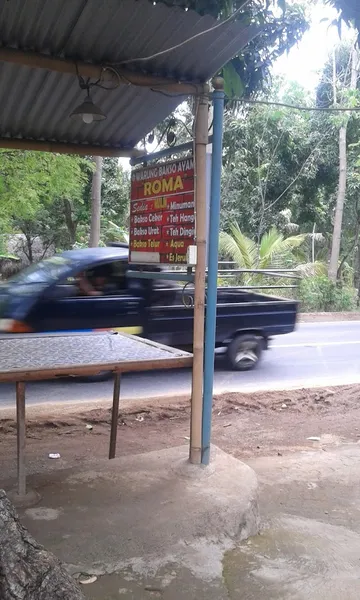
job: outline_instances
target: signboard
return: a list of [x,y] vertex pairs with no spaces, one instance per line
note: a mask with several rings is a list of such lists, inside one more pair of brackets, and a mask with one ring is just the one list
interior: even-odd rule
[[186,264],[187,247],[194,244],[195,234],[194,170],[193,157],[189,158],[160,164],[149,167],[133,170],[131,177],[130,230],[130,251],[129,262],[134,263]]

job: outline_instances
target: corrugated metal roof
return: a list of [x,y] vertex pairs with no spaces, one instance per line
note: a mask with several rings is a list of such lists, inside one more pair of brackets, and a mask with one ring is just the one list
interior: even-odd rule
[[[34,51],[79,61],[107,64],[155,54],[215,25],[213,18],[177,8],[169,8],[160,2],[155,5],[146,0],[11,0],[0,2],[0,42],[2,46]],[[69,114],[85,98],[76,78],[66,74],[0,62],[0,136],[19,137],[35,139],[116,147],[132,147],[179,104],[182,98],[167,96],[146,88],[123,85],[112,91],[96,88],[91,89],[93,99],[107,115],[107,120],[87,125],[69,118]],[[251,35],[250,30],[238,23],[229,22],[197,38],[177,49],[145,62],[131,63],[128,68],[182,81],[205,82],[240,49],[245,46]]]

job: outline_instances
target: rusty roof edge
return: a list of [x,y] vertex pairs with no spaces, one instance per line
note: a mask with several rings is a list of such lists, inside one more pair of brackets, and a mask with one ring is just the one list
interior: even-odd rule
[[114,146],[104,146],[86,143],[79,144],[62,142],[47,140],[30,139],[18,137],[8,137],[4,136],[0,138],[0,148],[49,152],[61,154],[93,155],[105,157],[124,157],[135,158],[139,156],[143,156],[143,151],[137,148],[129,148]]

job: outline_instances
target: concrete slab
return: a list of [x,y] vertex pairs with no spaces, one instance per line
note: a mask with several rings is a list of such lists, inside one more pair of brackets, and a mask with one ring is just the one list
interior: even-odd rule
[[262,533],[226,553],[223,562],[223,581],[231,600],[309,600],[358,600],[360,595],[359,559],[360,555],[360,509],[359,505],[360,483],[359,474],[360,444],[344,444],[339,447],[339,440],[329,434],[322,437],[317,450],[300,452],[281,457],[273,456],[254,459],[250,462],[257,473],[260,485],[260,504],[263,521]]
[[259,524],[256,475],[251,468],[217,448],[212,449],[213,462],[208,469],[188,464],[188,445],[180,447],[112,460],[96,460],[92,469],[75,468],[51,474],[36,486],[42,497],[39,506],[22,511],[23,522],[38,541],[50,549],[75,572],[103,575],[126,570],[141,577],[152,577],[166,567],[167,577],[173,565],[174,570],[185,569],[191,576],[203,581],[221,581],[223,556],[234,544],[258,532]]
[[228,553],[224,560],[224,581],[231,599],[243,598],[247,600],[309,600],[358,600],[360,596],[359,561],[360,551],[360,535],[349,529],[315,520],[289,515],[282,515],[272,521],[271,526],[265,530],[261,536],[257,536],[237,549]]
[[[360,442],[346,444],[329,430],[311,450],[253,458],[248,460],[259,479],[262,526],[260,534],[237,544],[237,532],[244,533],[235,509],[239,493],[238,476],[247,478],[248,470],[234,471],[231,458],[216,450],[214,469],[200,471],[186,463],[187,448],[175,449],[171,463],[162,451],[133,458],[118,459],[112,463],[92,455],[79,457],[71,454],[55,464],[49,461],[29,463],[31,483],[45,496],[39,505],[21,511],[22,518],[32,533],[70,565],[73,573],[76,569],[102,574],[93,584],[84,586],[84,594],[91,600],[150,600],[155,597],[164,600],[332,600],[354,600],[360,598],[359,560],[360,552],[360,481],[359,476]],[[236,515],[226,520],[226,498],[230,501]],[[206,490],[208,500],[211,493],[211,503],[203,508],[202,501]],[[225,483],[224,488],[219,488],[217,465]],[[194,474],[200,474],[200,482],[191,488]],[[353,422],[360,428],[360,412]],[[33,456],[37,456],[38,442],[34,442]],[[141,496],[148,498],[148,505],[141,504]],[[172,507],[181,506],[180,517]],[[210,505],[216,508],[214,513],[208,513]],[[200,516],[197,531],[195,514]]]

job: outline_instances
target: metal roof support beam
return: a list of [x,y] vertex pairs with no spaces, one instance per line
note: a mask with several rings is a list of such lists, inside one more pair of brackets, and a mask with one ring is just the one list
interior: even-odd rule
[[72,75],[76,77],[79,75],[85,78],[100,79],[104,82],[108,82],[114,85],[119,83],[119,81],[125,85],[130,85],[153,88],[159,90],[163,89],[169,93],[189,95],[198,93],[202,89],[202,85],[194,83],[178,82],[173,79],[168,79],[136,72],[106,64],[98,65],[80,61],[69,60],[39,53],[9,48],[0,48],[0,61],[16,64],[33,68],[38,68]]
[[223,147],[223,120],[225,92],[223,78],[215,77],[212,82],[214,87],[213,100],[213,137],[211,171],[211,181],[208,244],[207,254],[208,258],[207,300],[206,309],[205,338],[204,373],[203,403],[202,426],[202,455],[201,460],[202,464],[208,465],[210,461],[210,451],[213,396],[214,365],[216,334],[217,299],[218,281],[218,256],[220,221],[221,195],[221,178]]
[[86,144],[76,144],[56,142],[31,140],[32,139],[0,137],[0,148],[49,152],[64,154],[75,154],[83,156],[119,157],[135,157],[139,155],[143,155],[143,151],[135,148],[130,149],[101,146]]

